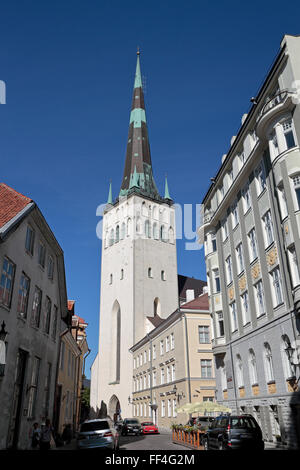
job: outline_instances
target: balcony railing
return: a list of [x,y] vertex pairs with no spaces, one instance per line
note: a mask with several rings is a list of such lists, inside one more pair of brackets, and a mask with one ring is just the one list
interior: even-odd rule
[[289,93],[288,91],[284,90],[275,95],[273,98],[266,102],[262,109],[261,110],[257,118],[257,122],[261,117],[269,111],[278,105],[284,102],[287,97]]

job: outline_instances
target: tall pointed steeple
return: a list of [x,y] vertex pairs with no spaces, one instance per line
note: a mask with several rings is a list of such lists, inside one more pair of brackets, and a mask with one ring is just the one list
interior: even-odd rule
[[157,200],[161,200],[160,196],[153,178],[152,166],[148,133],[146,121],[146,117],[140,65],[140,52],[138,51],[132,103],[130,118],[126,157],[124,172],[120,192],[120,196],[125,196],[130,192],[134,191]]

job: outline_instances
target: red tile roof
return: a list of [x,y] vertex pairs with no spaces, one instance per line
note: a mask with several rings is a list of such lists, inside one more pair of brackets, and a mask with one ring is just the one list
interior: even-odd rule
[[30,203],[33,202],[32,199],[29,198],[16,191],[4,183],[0,183],[0,229],[13,218],[21,211]]
[[185,309],[207,310],[209,310],[209,307],[208,294],[206,293],[202,295],[198,297],[197,297],[193,300],[181,305],[180,308]]
[[68,311],[72,313],[74,313],[75,305],[75,301],[73,300],[68,300]]

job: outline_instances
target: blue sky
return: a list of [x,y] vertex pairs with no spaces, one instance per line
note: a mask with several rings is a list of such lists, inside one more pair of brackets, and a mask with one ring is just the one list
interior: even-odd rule
[[[217,172],[223,154],[228,152],[231,137],[237,133],[242,115],[250,109],[250,97],[255,96],[278,51],[283,34],[300,34],[299,18],[300,4],[295,1],[285,5],[276,1],[259,2],[174,0],[130,1],[69,1],[12,1],[0,4],[0,79],[6,82],[8,103],[0,106],[0,144],[1,180],[36,201],[63,249],[65,257],[68,298],[76,300],[76,312],[88,322],[88,341],[92,351],[87,360],[86,375],[90,376],[90,367],[98,348],[99,305],[101,242],[96,236],[96,207],[107,200],[109,180],[112,179],[114,197],[118,195],[123,172],[136,58],[136,47],[140,45],[142,74],[146,77],[146,110],[155,180],[162,194],[166,172],[171,196],[179,204],[200,204],[209,186],[209,178]],[[179,273],[205,279],[203,251],[186,251],[184,241],[177,243]]]

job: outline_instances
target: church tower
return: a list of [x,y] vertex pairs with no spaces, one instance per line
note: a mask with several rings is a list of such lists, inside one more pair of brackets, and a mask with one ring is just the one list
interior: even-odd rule
[[175,211],[166,180],[164,197],[160,196],[154,180],[153,174],[141,76],[139,51],[138,53],[131,111],[125,165],[122,183],[118,197],[114,201],[110,184],[108,203],[104,212],[103,221],[101,280],[99,340],[99,351],[92,367],[91,384],[91,406],[105,414],[105,408],[111,418],[120,410],[123,418],[132,416],[131,405],[127,402],[132,393],[133,360],[129,349],[154,327],[148,318],[156,315],[166,319],[178,306],[178,291],[175,222]]

